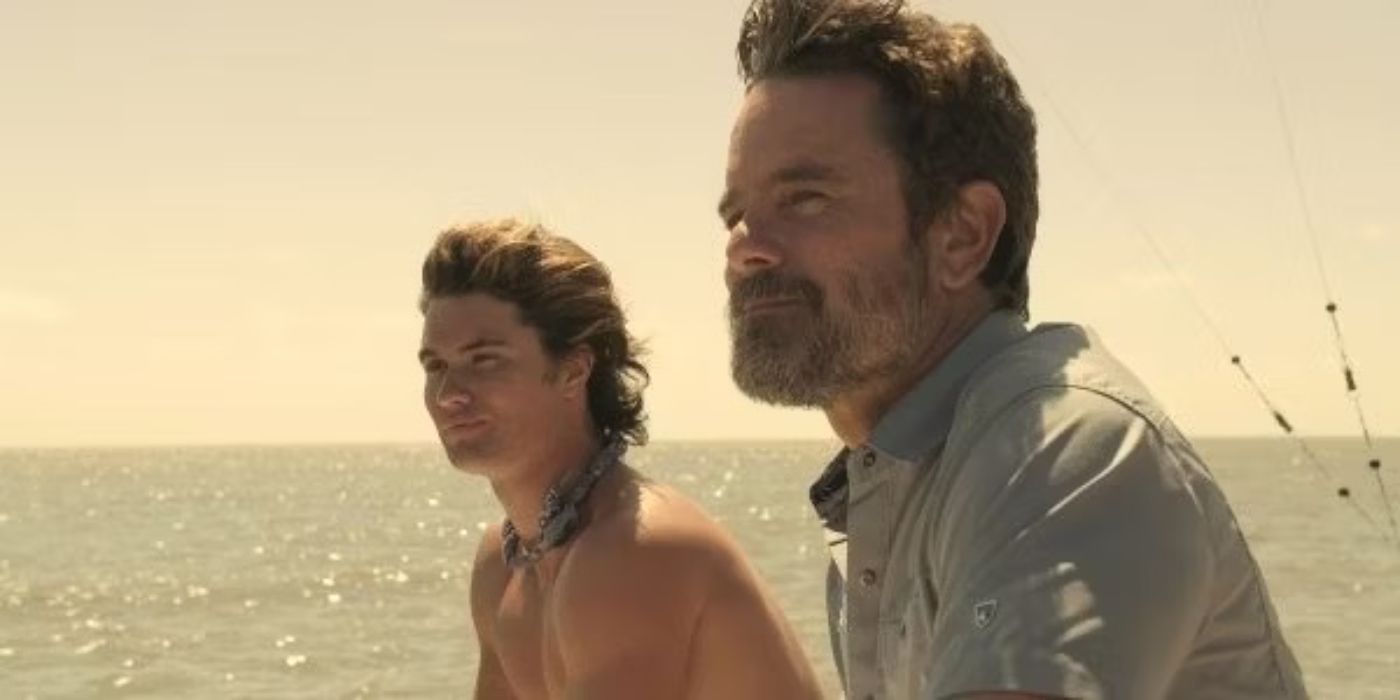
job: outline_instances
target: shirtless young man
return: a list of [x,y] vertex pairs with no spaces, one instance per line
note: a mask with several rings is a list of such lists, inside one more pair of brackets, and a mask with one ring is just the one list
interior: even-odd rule
[[486,531],[474,563],[470,602],[481,653],[475,696],[481,700],[549,698],[628,700],[699,698],[767,700],[820,697],[815,678],[790,627],[733,540],[693,503],[622,464],[626,446],[646,441],[641,390],[646,378],[605,267],[577,244],[532,225],[504,219],[443,232],[425,260],[420,307],[425,317],[420,358],[426,375],[424,400],[451,462],[464,472],[487,477],[508,521]]

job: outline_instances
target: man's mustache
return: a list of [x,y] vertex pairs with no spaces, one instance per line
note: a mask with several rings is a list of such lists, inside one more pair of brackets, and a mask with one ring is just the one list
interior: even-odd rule
[[739,280],[733,283],[730,292],[729,304],[731,315],[737,315],[747,305],[754,302],[773,299],[796,298],[801,299],[814,310],[822,308],[823,292],[815,283],[803,278],[786,276],[774,270],[767,270]]

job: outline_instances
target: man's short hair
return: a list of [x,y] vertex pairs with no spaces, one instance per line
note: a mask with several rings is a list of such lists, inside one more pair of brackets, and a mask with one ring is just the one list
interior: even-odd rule
[[516,306],[522,322],[538,331],[546,352],[555,360],[584,345],[591,350],[595,360],[588,383],[588,408],[595,425],[606,434],[621,436],[636,445],[647,442],[642,392],[650,376],[639,358],[642,347],[629,333],[606,266],[579,245],[538,225],[510,218],[466,224],[441,233],[423,263],[419,310],[426,312],[429,301],[435,298],[481,293]]
[[1007,221],[980,281],[993,293],[998,307],[1028,312],[1029,286],[1027,272],[1038,215],[1035,119],[1004,59],[981,30],[968,24],[944,24],[927,14],[909,9],[902,0],[753,0],[744,18],[738,45],[739,72],[748,87],[767,78],[853,73],[873,79],[881,88],[884,100],[882,131],[899,160],[912,231],[918,235],[951,204],[959,186],[980,179],[998,185],[1007,204]]

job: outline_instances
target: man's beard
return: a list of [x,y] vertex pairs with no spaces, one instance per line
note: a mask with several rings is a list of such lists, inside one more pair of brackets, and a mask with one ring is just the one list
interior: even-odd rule
[[[779,406],[828,407],[840,394],[877,378],[904,370],[914,359],[925,331],[925,269],[917,262],[897,261],[893,270],[850,270],[838,281],[838,292],[844,297],[846,310],[836,311],[820,288],[806,278],[786,277],[771,269],[736,282],[731,290],[729,312],[732,345],[731,368],[735,384],[750,398]],[[743,312],[747,303],[768,298],[798,298],[803,303],[766,314],[748,315]]]

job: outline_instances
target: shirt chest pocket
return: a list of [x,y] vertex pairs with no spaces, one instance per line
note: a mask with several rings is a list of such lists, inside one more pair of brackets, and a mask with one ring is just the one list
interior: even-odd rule
[[912,576],[904,579],[900,588],[889,600],[879,624],[878,653],[880,672],[885,698],[903,698],[918,697],[923,685],[922,672],[931,666],[930,660],[933,620],[937,610],[937,600],[928,582]]

